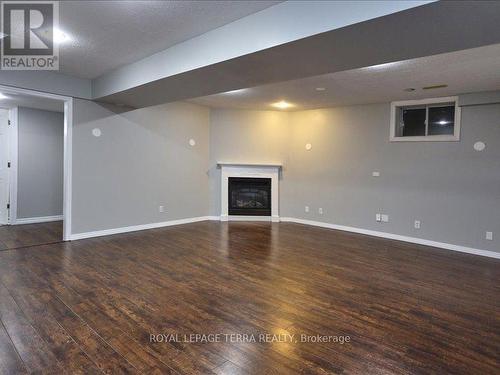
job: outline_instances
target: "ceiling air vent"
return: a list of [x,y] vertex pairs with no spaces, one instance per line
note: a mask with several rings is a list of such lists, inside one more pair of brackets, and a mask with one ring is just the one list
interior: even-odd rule
[[448,85],[446,84],[438,84],[440,85],[435,85],[423,87],[422,89],[424,90],[428,90],[442,88],[448,87]]

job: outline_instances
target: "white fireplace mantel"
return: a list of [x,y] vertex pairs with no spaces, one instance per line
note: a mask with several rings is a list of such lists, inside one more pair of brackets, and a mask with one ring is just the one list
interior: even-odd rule
[[[221,169],[221,214],[220,221],[237,220],[261,220],[279,222],[279,172],[282,167],[282,163],[250,163],[228,162],[218,162],[217,164]],[[267,178],[271,178],[271,216],[233,216],[228,214],[228,177],[242,177]]]

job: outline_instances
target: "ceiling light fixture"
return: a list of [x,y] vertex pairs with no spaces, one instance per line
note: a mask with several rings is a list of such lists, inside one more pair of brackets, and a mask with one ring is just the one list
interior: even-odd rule
[[283,100],[280,101],[272,104],[270,105],[272,106],[279,109],[287,109],[293,107],[294,107],[294,105]]
[[7,96],[2,93],[0,93],[0,99],[6,99],[9,97]]
[[54,35],[53,33],[54,42],[60,44],[70,41],[71,41],[71,37],[70,37],[65,33],[62,31],[58,29],[54,29]]
[[315,90],[318,91],[324,91],[327,89],[324,87],[316,87]]

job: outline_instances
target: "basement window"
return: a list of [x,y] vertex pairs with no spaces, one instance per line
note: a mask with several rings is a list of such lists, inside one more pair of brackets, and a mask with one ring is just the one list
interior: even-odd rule
[[444,98],[437,98],[395,102],[391,103],[391,118],[390,141],[459,141],[460,131],[460,108],[457,104],[457,97],[446,97]]

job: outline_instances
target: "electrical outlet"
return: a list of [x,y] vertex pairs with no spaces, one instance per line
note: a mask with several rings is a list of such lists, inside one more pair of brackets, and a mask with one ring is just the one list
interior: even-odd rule
[[389,216],[386,214],[382,214],[381,217],[381,221],[384,222],[389,222]]
[[161,213],[165,212],[164,211],[164,207],[165,206],[161,205],[158,207],[158,211]]
[[318,208],[318,214],[323,215],[323,210],[320,206],[320,208]]
[[305,206],[305,212],[308,213],[309,211],[309,206]]
[[373,177],[380,177],[380,172],[378,171],[373,171],[372,174]]
[[415,220],[414,223],[414,228],[416,229],[420,229],[421,225],[421,224],[420,220]]
[[381,218],[381,214],[377,213],[376,216],[376,220],[377,222],[381,222],[382,221]]
[[486,237],[485,235],[486,240],[493,240],[493,232],[488,232],[490,231],[486,232]]

